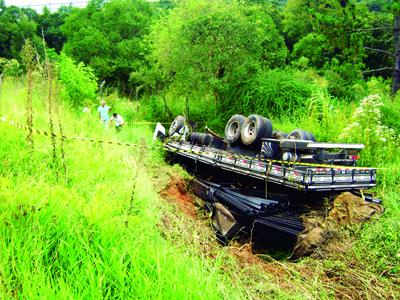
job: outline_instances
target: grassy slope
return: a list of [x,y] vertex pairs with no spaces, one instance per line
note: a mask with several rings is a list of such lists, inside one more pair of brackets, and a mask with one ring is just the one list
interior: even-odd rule
[[[46,137],[35,136],[35,154],[27,153],[24,132],[11,126],[0,123],[0,219],[0,297],[22,296],[31,298],[42,297],[80,297],[195,298],[329,298],[338,295],[354,298],[358,295],[370,297],[398,296],[392,265],[397,259],[389,256],[398,253],[398,236],[396,232],[398,215],[398,189],[393,181],[397,177],[393,174],[386,175],[380,192],[387,204],[387,215],[363,230],[360,242],[346,253],[322,260],[307,258],[298,263],[276,262],[266,254],[263,262],[256,258],[242,257],[243,251],[237,247],[221,248],[214,244],[205,222],[188,221],[158,196],[157,191],[176,170],[163,164],[160,152],[149,148],[144,156],[136,149],[71,141],[67,143],[68,182],[57,180],[55,174],[58,167],[52,167],[50,140]],[[151,133],[148,128],[130,126],[118,135],[112,130],[105,131],[97,124],[95,116],[88,116],[62,108],[62,120],[65,132],[69,134],[137,143],[146,143]],[[22,86],[16,86],[8,81],[0,91],[0,116],[5,115],[13,119],[23,121],[26,94]],[[48,128],[44,100],[36,92],[34,126],[43,129]],[[309,129],[307,123],[320,135],[327,131],[306,119],[295,125]],[[133,207],[128,214],[132,187],[136,182]],[[387,278],[378,274],[389,269],[391,275]],[[282,129],[290,126],[290,120],[281,122]],[[132,109],[127,103],[117,110]],[[383,229],[383,236],[376,236],[377,229]],[[143,157],[137,170],[137,159]],[[167,216],[168,224],[161,222]],[[392,235],[393,241],[385,240]],[[379,248],[372,245],[380,242]],[[344,114],[335,118],[345,118]]]
[[[26,146],[24,131],[1,122],[0,129],[0,298],[18,297],[27,298],[75,298],[126,297],[167,299],[174,298],[219,298],[223,295],[236,298],[243,296],[244,290],[233,288],[226,275],[220,273],[218,259],[213,261],[197,256],[189,249],[178,248],[163,238],[157,228],[160,211],[155,209],[159,199],[142,164],[137,161],[138,154],[136,149],[79,142],[66,142],[66,154],[68,169],[68,182],[57,180],[55,175],[59,167],[52,166],[51,145],[48,137],[34,136],[35,153],[29,153]],[[97,118],[76,114],[62,107],[61,113],[66,134],[118,140],[113,130],[104,131],[97,123]],[[24,89],[7,81],[2,88],[0,99],[0,115],[23,122],[26,93]],[[44,99],[35,92],[34,103],[34,124],[36,128],[47,129]],[[128,134],[137,137],[143,135],[145,131],[131,129]],[[128,210],[134,182],[135,186],[132,210]]]

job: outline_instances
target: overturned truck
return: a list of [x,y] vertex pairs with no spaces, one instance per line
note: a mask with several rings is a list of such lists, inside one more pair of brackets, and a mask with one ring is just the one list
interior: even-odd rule
[[363,194],[363,199],[372,202],[380,202],[361,191],[376,186],[376,169],[356,166],[360,151],[365,147],[361,144],[318,143],[313,134],[307,131],[296,129],[289,133],[273,130],[271,120],[258,115],[251,115],[247,117],[240,115],[233,115],[226,124],[224,138],[206,127],[206,133],[195,132],[196,124],[187,122],[183,116],[177,116],[172,123],[167,134],[162,126],[158,123],[154,137],[162,139],[170,160],[181,164],[194,175],[191,187],[195,194],[205,200],[206,208],[212,212],[212,225],[219,240],[224,243],[247,232],[255,242],[266,241],[285,246],[294,246],[300,233],[304,230],[304,216],[324,211],[324,200],[333,198],[342,192],[349,191],[357,195]]

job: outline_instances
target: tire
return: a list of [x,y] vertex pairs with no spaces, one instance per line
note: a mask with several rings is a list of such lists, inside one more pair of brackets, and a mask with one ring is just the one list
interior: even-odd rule
[[243,124],[241,132],[241,139],[244,145],[253,145],[260,142],[261,138],[270,138],[272,135],[272,124],[270,120],[262,117],[258,115],[250,115]]
[[200,142],[200,137],[201,133],[195,132],[193,132],[190,136],[189,141],[192,143],[196,144]]
[[212,135],[203,133],[195,132],[193,132],[190,136],[189,141],[192,143],[200,145],[204,145],[208,146],[214,141],[214,137]]
[[306,131],[307,135],[307,139],[311,141],[316,142],[316,140],[314,134],[310,132]]
[[310,132],[300,129],[296,129],[291,132],[290,131],[288,138],[290,139],[301,140],[305,140],[314,141],[315,143],[315,138],[313,134]]
[[280,140],[281,139],[286,139],[288,138],[288,134],[281,131],[273,131],[272,136],[272,138]]
[[244,116],[237,114],[231,117],[228,121],[225,127],[225,137],[226,141],[230,144],[232,144],[240,140],[240,136],[242,127],[246,119]]
[[185,123],[185,117],[181,116],[177,116],[171,124],[169,130],[169,136],[173,136],[172,135],[179,132],[184,125]]
[[201,144],[207,146],[209,146],[213,141],[213,136],[209,134],[203,134],[201,140]]

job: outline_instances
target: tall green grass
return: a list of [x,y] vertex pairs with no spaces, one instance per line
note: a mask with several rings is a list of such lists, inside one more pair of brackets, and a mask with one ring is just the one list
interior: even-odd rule
[[[34,135],[34,153],[27,151],[24,131],[5,123],[0,124],[0,298],[50,298],[74,299],[78,298],[199,299],[215,299],[223,297],[243,298],[244,292],[242,288],[234,288],[227,275],[220,272],[220,259],[210,260],[199,256],[193,251],[175,246],[163,238],[158,226],[160,215],[157,190],[153,187],[143,162],[137,160],[138,149],[117,147],[111,145],[72,141],[67,142],[66,155],[68,170],[68,181],[61,181],[56,175],[57,168],[52,164],[50,138]],[[112,128],[104,129],[97,121],[96,113],[89,115],[72,111],[61,105],[61,115],[65,133],[69,135],[87,136],[112,140],[130,139],[134,142],[150,136],[144,129],[128,130],[119,137]],[[24,104],[26,92],[22,84],[7,80],[3,85],[0,98],[0,115],[24,123]],[[34,128],[47,129],[47,119],[43,94],[37,90],[34,94]],[[134,182],[135,184],[133,207],[129,207]]]
[[[118,147],[113,145],[75,141],[66,141],[67,179],[58,176],[59,165],[53,165],[50,138],[38,135],[34,136],[34,152],[30,153],[26,147],[25,132],[0,121],[0,298],[157,298],[161,299],[280,298],[332,298],[336,292],[330,288],[347,290],[347,278],[335,283],[321,281],[321,274],[332,272],[332,266],[341,266],[342,276],[346,276],[345,269],[353,267],[365,278],[387,285],[388,294],[395,290],[393,284],[399,277],[399,189],[398,185],[400,161],[397,154],[382,161],[382,150],[367,148],[368,154],[362,164],[386,168],[378,172],[379,184],[374,193],[383,199],[386,211],[381,218],[364,226],[352,235],[354,243],[346,258],[342,256],[332,257],[323,262],[306,258],[295,265],[287,262],[276,264],[287,275],[279,278],[256,265],[238,265],[225,248],[209,253],[202,253],[204,244],[199,233],[202,229],[185,224],[178,217],[171,221],[176,230],[169,238],[162,229],[164,213],[175,213],[165,201],[160,200],[154,176],[161,185],[175,169],[163,164],[163,153],[150,144],[151,128],[130,122],[142,120],[145,108],[115,98],[109,100],[115,110],[127,118],[128,126],[118,133],[112,128],[105,129],[98,123],[96,110],[89,115],[59,103],[64,131],[67,136],[91,137],[103,140],[123,141],[146,146],[142,154],[137,147]],[[272,119],[275,127],[288,131],[295,128],[302,128],[313,131],[320,140],[335,141],[347,124],[356,105],[342,103],[332,98],[322,89],[315,89],[301,118],[293,114]],[[6,80],[0,91],[0,115],[24,123],[26,92],[23,81]],[[34,127],[46,130],[48,119],[43,91],[39,88],[34,92]],[[365,286],[368,296],[371,282],[367,279],[356,286]],[[301,273],[303,269],[316,274],[312,278]],[[134,185],[134,197],[131,208],[131,197]]]

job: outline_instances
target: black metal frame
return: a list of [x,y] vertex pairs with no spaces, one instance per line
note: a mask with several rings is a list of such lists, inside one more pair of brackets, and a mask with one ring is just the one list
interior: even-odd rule
[[197,163],[200,162],[216,168],[218,168],[254,178],[260,180],[273,183],[298,190],[307,191],[338,191],[366,189],[376,186],[376,169],[368,168],[362,169],[349,166],[340,166],[334,165],[330,166],[306,165],[299,164],[280,161],[266,160],[259,157],[243,157],[227,151],[205,146],[200,146],[184,141],[168,141],[165,145],[166,150],[170,153],[190,159]]

